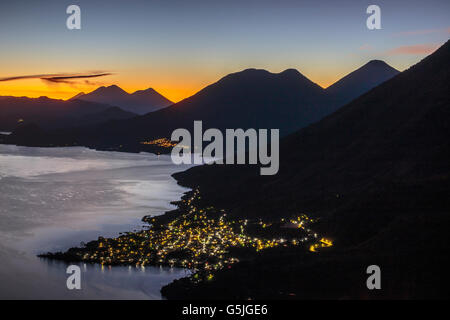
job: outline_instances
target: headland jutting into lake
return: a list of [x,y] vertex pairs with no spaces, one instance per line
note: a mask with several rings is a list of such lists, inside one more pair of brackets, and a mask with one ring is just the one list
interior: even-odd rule
[[201,192],[197,189],[185,194],[181,201],[173,202],[179,207],[160,216],[147,216],[142,219],[149,225],[141,231],[124,233],[116,238],[108,238],[100,237],[96,240],[88,242],[84,246],[71,248],[65,252],[48,253],[39,255],[39,257],[60,260],[68,262],[79,262],[98,263],[104,265],[130,265],[142,268],[146,266],[168,266],[188,268],[193,271],[187,280],[192,283],[213,280],[215,271],[225,268],[230,268],[239,261],[252,260],[262,250],[278,247],[304,246],[306,250],[315,252],[321,248],[332,246],[332,241],[320,237],[309,228],[315,221],[304,214],[288,218],[283,218],[275,222],[266,222],[259,220],[230,219],[223,210],[212,207],[201,207]]

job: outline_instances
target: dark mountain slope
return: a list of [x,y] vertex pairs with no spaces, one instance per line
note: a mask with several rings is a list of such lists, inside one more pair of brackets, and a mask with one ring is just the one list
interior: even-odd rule
[[[290,69],[278,74],[271,73],[264,70],[248,69],[241,72],[230,74],[191,97],[184,100],[171,107],[153,114],[149,114],[139,119],[145,125],[150,123],[153,128],[161,127],[161,132],[169,133],[174,129],[179,127],[188,128],[192,127],[194,120],[202,120],[205,127],[213,127],[221,129],[230,128],[279,128],[283,132],[289,132],[321,117],[323,113],[322,107],[323,103],[323,89],[312,82],[295,70]],[[165,122],[158,126],[163,121]]]
[[[305,252],[304,248],[280,248],[264,251],[258,256],[216,273],[213,281],[193,284],[181,279],[163,288],[162,294],[170,299],[192,298],[289,299],[448,299],[449,295],[446,267],[450,261],[447,253],[450,242],[448,230],[450,226],[450,147],[448,140],[450,133],[450,41],[437,51],[413,67],[369,92],[321,121],[284,139],[281,154],[281,167],[278,175],[270,177],[259,177],[257,167],[202,166],[174,175],[182,185],[200,186],[204,203],[229,209],[230,215],[261,217],[268,219],[305,211],[322,217],[313,229],[334,240],[334,246],[317,253]],[[368,290],[366,268],[375,264],[381,268],[381,290]]]
[[69,99],[67,100],[75,100],[84,95],[86,94],[83,92],[81,92],[77,94],[76,95]]
[[[390,68],[378,63],[370,63],[346,77],[345,83],[353,83],[354,76],[361,85],[353,90],[346,91],[346,85],[341,86],[331,94],[312,82],[295,70],[289,69],[277,74],[263,70],[249,69],[228,75],[194,95],[169,107],[138,117],[129,121],[117,121],[98,126],[76,130],[53,132],[43,140],[35,141],[37,145],[67,145],[80,144],[96,148],[135,151],[143,150],[140,142],[163,137],[169,137],[174,129],[181,128],[192,129],[194,120],[202,120],[204,129],[211,128],[279,128],[283,136],[322,118],[338,108],[348,98],[353,99],[365,89],[369,89],[385,76],[379,69]],[[102,87],[87,95],[94,100],[122,106],[131,96],[117,86]],[[132,96],[137,97],[153,94],[153,90],[136,91]],[[368,71],[376,69],[377,76],[373,77]],[[11,136],[11,141],[19,138]],[[18,139],[23,143],[28,144],[22,139]]]
[[[305,211],[322,215],[336,212],[335,218],[347,222],[332,224],[333,232],[352,242],[370,236],[397,214],[413,211],[449,211],[448,193],[450,169],[449,163],[450,159],[448,137],[450,133],[449,117],[450,113],[450,44],[446,43],[436,52],[408,70],[379,86],[321,121],[285,138],[281,143],[279,172],[276,176],[260,177],[258,168],[241,166],[201,166],[175,175],[182,185],[200,186],[205,194],[204,198],[231,210],[237,215],[270,216]],[[355,224],[359,228],[351,228],[348,224]]]
[[118,107],[108,107],[108,108],[99,112],[86,115],[78,119],[75,119],[77,126],[85,126],[95,124],[103,123],[115,120],[129,119],[137,116],[137,114],[131,112],[125,111]]
[[67,101],[52,99],[45,97],[36,98],[18,97],[0,97],[0,129],[3,131],[12,131],[19,124],[29,124],[34,123],[46,130],[79,126],[90,124],[97,124],[103,120],[122,119],[129,118],[134,115],[126,112],[117,108],[114,113],[107,111],[107,114],[102,114],[111,106],[102,104],[76,100]]
[[[280,128],[282,133],[288,133],[319,119],[325,115],[325,109],[326,99],[322,88],[310,81],[295,70],[287,70],[279,74],[275,74],[262,70],[250,69],[228,75],[217,82],[205,88],[193,96],[171,106],[130,120],[109,122],[102,125],[65,131],[51,132],[43,140],[35,141],[39,145],[51,145],[80,144],[98,148],[113,149],[121,145],[127,146],[128,150],[140,150],[140,142],[162,137],[170,137],[174,129],[181,128],[191,129],[195,120],[202,120],[204,130],[211,127],[220,129],[231,128]],[[11,142],[20,138],[13,134],[10,138]]]
[[341,106],[356,98],[382,83],[390,79],[401,72],[393,68],[383,61],[379,60],[373,60],[347,75],[326,89],[327,93],[334,102],[333,106]]

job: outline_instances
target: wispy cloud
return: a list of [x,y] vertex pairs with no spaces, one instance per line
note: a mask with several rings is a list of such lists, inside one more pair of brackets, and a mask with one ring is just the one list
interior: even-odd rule
[[419,45],[401,46],[397,47],[390,50],[385,54],[389,55],[415,55],[430,54],[434,52],[439,46],[438,44],[417,44]]
[[28,79],[40,79],[44,81],[54,83],[58,83],[75,84],[77,80],[81,79],[85,79],[85,83],[89,83],[88,78],[94,78],[101,77],[110,75],[113,73],[105,72],[94,72],[96,73],[75,74],[77,73],[69,74],[43,74],[29,75],[13,76],[0,78],[0,82],[9,81],[21,80]]
[[407,36],[424,35],[436,33],[439,33],[450,34],[450,27],[446,27],[448,28],[436,29],[425,29],[419,30],[407,31],[395,33],[392,35],[395,37]]

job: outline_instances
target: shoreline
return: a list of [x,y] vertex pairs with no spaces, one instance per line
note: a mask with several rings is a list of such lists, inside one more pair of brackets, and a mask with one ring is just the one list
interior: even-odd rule
[[[183,169],[172,165],[169,157],[146,154],[139,155],[111,152],[99,152],[82,147],[45,149],[3,145],[1,149],[2,169],[0,175],[6,178],[1,180],[3,229],[1,233],[2,239],[2,258],[5,262],[0,273],[1,279],[7,286],[0,294],[6,297],[9,285],[16,287],[15,296],[26,298],[50,298],[77,299],[81,297],[96,299],[116,298],[129,299],[161,299],[160,287],[186,274],[185,270],[149,267],[144,270],[132,268],[133,275],[128,267],[108,268],[86,264],[86,271],[83,263],[78,264],[81,268],[85,282],[82,292],[68,291],[65,285],[67,265],[62,262],[40,259],[35,255],[45,252],[63,251],[101,236],[108,237],[117,237],[121,231],[139,230],[143,227],[142,217],[146,215],[159,215],[177,208],[169,203],[178,199],[188,190],[177,185],[170,175]],[[43,288],[45,292],[39,295],[38,287]],[[11,222],[11,228],[5,227]],[[22,286],[23,279],[28,279]],[[11,275],[10,270],[16,270]]]
[[[193,186],[187,185],[179,178],[179,174],[186,171],[178,171],[170,175],[180,186],[191,189],[183,194],[180,200],[170,201],[170,204],[177,206],[176,209],[167,211],[157,216],[145,216],[140,220],[148,224],[140,231],[119,232],[119,238],[107,238],[101,237],[87,243],[85,248],[75,247],[69,249],[64,252],[43,253],[36,255],[41,259],[58,260],[66,263],[75,262],[82,262],[96,265],[117,266],[134,266],[144,268],[148,266],[158,266],[182,268],[191,272],[189,276],[174,280],[159,289],[164,298],[179,298],[180,296],[172,293],[177,291],[179,286],[201,286],[205,283],[212,283],[216,273],[224,269],[232,269],[237,262],[250,263],[257,259],[262,249],[272,250],[276,248],[287,247],[298,247],[302,245],[301,251],[308,252],[308,247],[315,246],[319,248],[324,247],[317,238],[312,239],[313,234],[309,234],[309,239],[301,240],[305,234],[297,232],[297,227],[291,228],[281,227],[287,223],[283,218],[268,233],[261,219],[242,220],[230,222],[227,229],[233,237],[245,244],[239,246],[227,244],[219,249],[224,255],[220,257],[213,254],[211,259],[207,257],[197,257],[191,253],[181,259],[179,254],[175,252],[175,258],[163,256],[162,262],[156,251],[150,252],[145,252],[149,259],[139,260],[136,254],[127,254],[126,259],[109,259],[103,254],[103,262],[98,255],[82,257],[86,254],[98,254],[100,243],[103,249],[107,247],[117,250],[117,239],[137,241],[144,239],[143,235],[152,228],[161,229],[167,228],[170,223],[189,213],[189,205],[194,199],[188,200],[199,191]],[[224,211],[208,207],[208,216],[215,218],[206,225],[214,229],[226,215]],[[239,232],[230,230],[242,227],[243,223],[248,224],[250,233],[244,236],[239,240]],[[197,211],[207,211],[204,207],[208,205],[199,198],[194,201],[199,207]],[[93,148],[85,147],[92,150],[101,151],[113,151]],[[115,152],[134,153],[129,151],[121,150],[114,150]],[[186,222],[192,223],[189,217],[184,217]],[[272,221],[267,225],[272,225]],[[203,253],[209,255],[207,251]]]
[[279,221],[265,223],[261,220],[241,220],[228,219],[226,213],[222,210],[211,207],[204,208],[197,205],[201,202],[201,194],[197,188],[186,192],[179,201],[170,202],[178,207],[158,216],[144,216],[141,220],[149,225],[139,231],[131,232],[123,232],[118,238],[108,238],[100,237],[96,240],[91,241],[80,247],[73,247],[64,252],[59,252],[39,254],[40,258],[63,261],[67,263],[74,262],[81,262],[112,266],[134,266],[144,268],[148,266],[163,266],[183,268],[192,272],[189,276],[176,280],[161,288],[162,293],[167,291],[167,287],[180,281],[192,285],[213,281],[216,272],[225,269],[231,269],[236,263],[254,260],[262,250],[269,251],[275,248],[298,248],[306,252],[311,247],[320,243],[318,236],[308,226],[315,222],[304,214],[291,220],[283,218]]

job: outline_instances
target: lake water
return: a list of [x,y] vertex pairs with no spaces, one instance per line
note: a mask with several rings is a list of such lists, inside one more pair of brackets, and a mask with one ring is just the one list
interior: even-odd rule
[[37,258],[36,253],[64,250],[101,236],[116,236],[120,233],[142,228],[141,218],[145,215],[157,215],[175,207],[169,201],[178,200],[187,189],[180,187],[170,175],[175,172],[187,169],[187,166],[174,166],[168,156],[96,151],[80,147],[60,148],[34,148],[0,145],[0,299],[161,299],[160,288],[175,279],[188,275],[186,270],[173,268],[148,267],[144,269],[133,267],[105,267],[89,264],[80,264],[82,271],[81,290],[68,290],[66,286],[66,264]]

